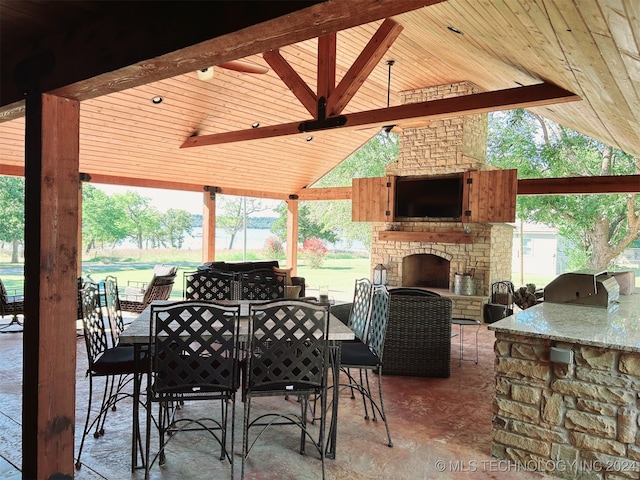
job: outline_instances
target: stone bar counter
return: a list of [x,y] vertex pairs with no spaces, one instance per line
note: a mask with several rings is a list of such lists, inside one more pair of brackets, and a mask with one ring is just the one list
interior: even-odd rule
[[[489,329],[495,331],[495,394],[493,410],[492,456],[506,461],[515,468],[536,470],[562,478],[613,480],[640,477],[640,299],[640,293],[620,296],[618,307],[610,310],[598,307],[543,303],[489,325]],[[555,347],[554,362],[550,361],[551,347]]]

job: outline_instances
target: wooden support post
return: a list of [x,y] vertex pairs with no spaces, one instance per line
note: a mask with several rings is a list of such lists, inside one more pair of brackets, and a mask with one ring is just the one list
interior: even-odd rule
[[57,474],[59,478],[73,478],[74,460],[77,290],[78,224],[79,122],[79,102],[31,90],[27,95],[26,124],[25,198],[25,315],[23,344],[22,478],[48,479]]
[[286,245],[287,243],[286,252],[286,264],[288,268],[292,268],[291,275],[296,277],[297,273],[297,263],[298,241],[298,227],[299,223],[298,212],[298,201],[296,196],[292,196],[287,202],[287,228]]
[[83,182],[80,176],[78,183],[78,206],[77,225],[78,223],[77,231],[77,235],[78,255],[77,260],[76,275],[78,278],[82,276],[82,258],[83,250],[82,235],[83,203],[82,199],[83,193]]
[[213,261],[215,260],[215,229],[216,225],[215,202],[215,187],[206,187],[203,196],[202,240],[202,263]]

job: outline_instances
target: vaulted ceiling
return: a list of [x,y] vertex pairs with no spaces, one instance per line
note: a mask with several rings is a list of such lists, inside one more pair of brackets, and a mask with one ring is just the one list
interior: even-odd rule
[[[229,4],[257,5],[250,2],[215,2],[219,11],[210,20],[219,24],[204,38],[195,36],[207,2],[168,2],[173,9],[173,27],[154,31],[157,45],[135,32],[149,33],[143,2],[121,10],[122,2],[1,1],[2,41],[2,94],[0,116],[0,174],[22,175],[24,164],[24,107],[14,80],[21,75],[20,62],[52,50],[55,60],[51,75],[42,75],[41,90],[81,100],[80,169],[98,182],[197,190],[206,185],[220,187],[223,192],[285,198],[312,184],[387,125],[470,112],[529,104],[532,111],[640,157],[640,3],[634,0],[496,0],[304,2],[273,2],[273,11],[261,14]],[[387,109],[399,105],[401,92],[462,81],[470,81],[486,92],[509,91],[452,105],[421,105],[419,110]],[[347,124],[333,128],[321,121],[341,115]],[[322,92],[330,98],[325,115],[316,108]],[[228,68],[251,65],[267,73],[249,73]],[[213,65],[213,77],[203,79],[196,71]],[[320,122],[301,132],[298,124],[320,118]],[[194,32],[191,40],[184,25],[190,17]],[[182,33],[181,45],[170,40]]]

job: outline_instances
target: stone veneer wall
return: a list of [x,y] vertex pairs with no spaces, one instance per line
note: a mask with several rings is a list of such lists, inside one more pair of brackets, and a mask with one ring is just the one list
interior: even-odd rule
[[554,341],[553,346],[573,350],[575,363],[568,365],[549,362],[548,352],[553,343],[549,340],[496,332],[495,354],[496,393],[494,403],[492,455],[528,469],[536,469],[558,477],[591,480],[640,479],[640,433],[639,428],[640,354],[606,348],[597,348]]

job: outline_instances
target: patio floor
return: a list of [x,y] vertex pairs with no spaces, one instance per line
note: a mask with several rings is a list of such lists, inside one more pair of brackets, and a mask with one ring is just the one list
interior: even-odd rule
[[[471,361],[458,362],[458,337],[452,338],[452,375],[448,379],[383,376],[385,404],[394,446],[387,447],[383,422],[364,421],[361,400],[351,400],[347,392],[341,393],[336,460],[326,460],[327,479],[537,479],[550,478],[492,458],[490,454],[493,392],[494,335],[484,324],[479,331],[479,365]],[[0,479],[21,479],[21,413],[22,333],[5,333],[0,335]],[[130,470],[131,404],[124,401],[117,410],[108,414],[105,435],[97,440],[88,435],[82,457],[82,468],[74,473],[76,479],[143,479],[145,472],[138,471],[132,474]],[[247,461],[245,479],[287,479],[296,480],[321,478],[320,462],[309,444],[305,456],[297,452],[298,433],[290,429],[277,429],[255,447]],[[196,433],[182,433],[169,445],[165,466],[153,465],[151,479],[198,479],[229,478],[229,464],[218,459],[218,449],[212,438]],[[79,445],[86,407],[88,381],[85,377],[86,359],[84,340],[78,337],[76,452]],[[235,478],[240,478],[242,402],[237,398]],[[466,358],[475,360],[473,327],[466,327],[464,351]],[[189,413],[206,407],[187,404]]]

